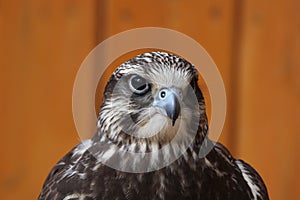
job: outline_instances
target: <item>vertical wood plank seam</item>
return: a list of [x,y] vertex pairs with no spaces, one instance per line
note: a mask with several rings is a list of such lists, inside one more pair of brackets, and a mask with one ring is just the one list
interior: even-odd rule
[[96,8],[95,15],[96,19],[95,20],[95,46],[97,45],[105,39],[106,31],[107,25],[106,27],[107,18],[107,14],[106,10],[107,0],[95,0],[95,10]]
[[227,119],[229,122],[229,142],[231,149],[232,154],[238,154],[237,144],[239,135],[238,130],[239,118],[238,114],[239,96],[239,84],[241,80],[240,73],[240,63],[241,51],[243,23],[244,7],[244,0],[234,0],[233,4],[233,25],[232,38],[231,43],[232,41],[231,64],[230,72],[231,76],[230,84],[231,90],[231,98],[230,96],[231,101],[228,107],[228,110],[231,114],[231,119]]

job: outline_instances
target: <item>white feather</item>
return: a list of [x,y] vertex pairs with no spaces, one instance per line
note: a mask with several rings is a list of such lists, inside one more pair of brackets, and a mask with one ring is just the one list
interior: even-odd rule
[[260,190],[258,186],[251,180],[251,178],[248,173],[249,173],[247,169],[244,167],[243,163],[237,160],[236,163],[241,171],[244,179],[247,183],[250,188],[252,193],[254,197],[254,200],[256,200],[261,197]]

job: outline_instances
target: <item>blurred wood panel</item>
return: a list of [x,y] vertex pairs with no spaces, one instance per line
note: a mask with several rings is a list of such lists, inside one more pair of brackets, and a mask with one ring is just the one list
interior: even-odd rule
[[32,0],[19,2],[7,1],[0,1],[0,53],[1,57],[0,61],[1,71],[0,76],[1,86],[1,129],[2,137],[0,174],[1,172],[0,193],[1,199],[36,199],[41,188],[42,184],[50,170],[57,161],[78,142],[73,120],[71,107],[72,103],[72,92],[73,82],[77,71],[83,59],[95,44],[95,11],[95,1],[81,1],[77,0],[67,1],[40,1]]
[[242,34],[240,66],[241,66],[241,73],[239,77],[240,84],[239,127],[239,146],[238,151],[242,158],[246,158],[260,172],[267,184],[272,200],[294,199],[298,199],[299,195],[300,172],[299,171],[300,161],[299,152],[300,130],[299,126],[300,112],[300,84],[299,80],[300,74],[300,62],[299,58],[300,46],[300,20],[299,16],[300,2],[296,0],[283,0],[270,2],[254,0],[245,1],[243,27]]
[[[226,123],[221,140],[232,152],[251,164],[260,172],[267,184],[272,199],[296,199],[299,195],[298,188],[300,184],[300,160],[298,153],[300,130],[297,122],[300,117],[300,67],[299,53],[300,49],[300,19],[298,14],[300,3],[296,0],[262,1],[252,0],[240,1],[236,0],[188,1],[169,0],[163,1],[154,0],[150,2],[142,1],[90,0],[85,2],[77,0],[49,1],[26,0],[18,3],[0,0],[0,119],[2,142],[0,153],[3,163],[0,167],[0,199],[35,199],[49,171],[57,161],[79,141],[72,117],[72,90],[74,79],[82,61],[92,48],[99,42],[114,34],[133,28],[148,26],[157,26],[169,28],[179,31],[197,40],[209,53],[219,68],[224,80],[227,92],[228,108]],[[99,87],[101,91],[111,71],[107,72]],[[118,65],[123,58],[133,55],[132,51],[112,64]]]
[[[125,1],[123,4],[116,0],[105,0],[102,6],[101,10],[105,10],[106,16],[104,27],[99,27],[99,31],[104,35],[103,39],[120,32],[130,29],[147,26],[164,27],[179,31],[191,37],[200,43],[209,53],[218,66],[224,80],[226,88],[228,104],[228,108],[227,117],[228,119],[233,115],[231,105],[233,95],[231,89],[235,79],[232,75],[233,67],[233,54],[232,56],[233,48],[234,16],[234,9],[235,5],[233,0],[224,2],[220,0],[206,1],[201,1],[193,0],[188,2],[182,1],[163,1],[155,0],[150,2],[136,1]],[[234,150],[234,145],[231,139],[233,135],[230,131],[234,125],[227,119],[224,130],[221,136],[221,140],[229,149]],[[208,98],[208,92],[204,91],[206,97]],[[209,100],[207,100],[209,110]]]

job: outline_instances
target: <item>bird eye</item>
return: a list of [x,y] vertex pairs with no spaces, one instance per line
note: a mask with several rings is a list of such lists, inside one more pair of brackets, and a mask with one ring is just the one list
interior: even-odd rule
[[133,93],[141,95],[144,94],[149,91],[150,87],[148,82],[143,78],[137,75],[133,75],[129,80],[129,86]]

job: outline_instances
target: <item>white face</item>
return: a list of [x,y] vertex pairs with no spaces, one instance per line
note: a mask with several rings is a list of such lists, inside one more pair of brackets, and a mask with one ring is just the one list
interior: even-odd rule
[[[182,131],[187,129],[189,124],[193,117],[199,116],[199,110],[197,98],[190,83],[197,75],[185,68],[176,68],[167,66],[155,65],[150,63],[149,66],[142,67],[140,66],[130,68],[123,72],[127,74],[120,78],[114,88],[109,102],[106,102],[106,107],[109,106],[110,108],[106,109],[110,116],[110,121],[119,125],[114,126],[115,132],[122,131],[127,134],[139,138],[147,138],[153,141],[157,141],[164,143],[169,141],[179,132],[187,133],[187,131]],[[113,121],[117,118],[122,120]]]

